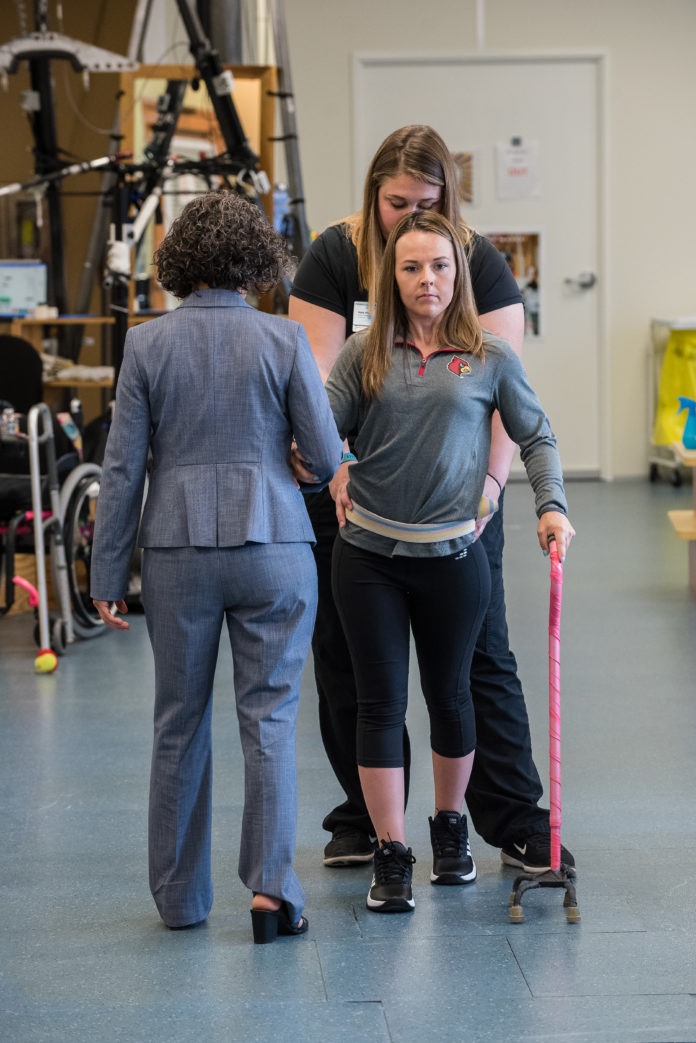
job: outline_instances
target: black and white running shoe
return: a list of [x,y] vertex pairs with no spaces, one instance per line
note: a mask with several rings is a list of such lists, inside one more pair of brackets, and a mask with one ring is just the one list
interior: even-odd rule
[[433,868],[430,875],[431,883],[438,885],[462,885],[473,882],[476,878],[477,872],[471,853],[468,835],[467,818],[453,811],[439,811],[435,818],[429,818],[431,841],[433,853]]
[[382,913],[397,913],[413,911],[415,904],[412,893],[412,867],[415,862],[411,849],[396,841],[384,842],[374,853],[374,873],[370,890],[366,899],[367,908],[372,911]]
[[[537,833],[529,836],[521,841],[505,845],[501,851],[501,859],[504,864],[520,868],[529,873],[540,873],[550,870],[551,866],[550,847],[551,838],[549,833]],[[560,856],[561,863],[571,867],[575,867],[575,859],[568,849],[561,845]]]
[[337,826],[332,835],[332,840],[325,846],[323,861],[327,867],[347,867],[359,865],[371,862],[376,845],[368,835],[361,831],[347,826]]

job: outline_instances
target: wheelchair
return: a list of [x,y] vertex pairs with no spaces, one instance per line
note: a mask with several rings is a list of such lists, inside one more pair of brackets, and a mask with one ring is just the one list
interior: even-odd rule
[[[4,605],[0,605],[0,615],[6,614],[14,602],[15,583],[29,588],[36,615],[34,637],[41,650],[49,649],[59,657],[76,638],[88,639],[104,633],[106,628],[95,609],[89,596],[91,551],[102,467],[93,462],[80,462],[80,432],[68,413],[54,416],[44,402],[32,406],[25,418],[15,412],[11,404],[4,401],[0,426],[0,543],[1,551],[0,584],[4,574]],[[14,559],[17,553],[33,553],[36,558],[36,588],[15,575]],[[57,612],[49,612],[46,561],[50,562]],[[65,427],[72,434],[73,442],[63,432]],[[61,453],[56,452],[56,442],[60,443]]]

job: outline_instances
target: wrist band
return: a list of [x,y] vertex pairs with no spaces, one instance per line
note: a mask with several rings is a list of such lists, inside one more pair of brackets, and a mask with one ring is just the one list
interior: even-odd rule
[[491,477],[493,481],[497,484],[500,492],[502,493],[502,487],[500,483],[496,477],[489,472],[487,472],[487,477]]
[[352,462],[357,462],[357,457],[353,453],[349,452],[344,452],[342,458],[341,463]]

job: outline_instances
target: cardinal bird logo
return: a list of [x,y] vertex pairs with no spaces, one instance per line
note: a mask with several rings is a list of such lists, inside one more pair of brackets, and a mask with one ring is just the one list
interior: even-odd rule
[[472,372],[471,371],[471,367],[467,361],[455,356],[449,364],[448,369],[460,378]]

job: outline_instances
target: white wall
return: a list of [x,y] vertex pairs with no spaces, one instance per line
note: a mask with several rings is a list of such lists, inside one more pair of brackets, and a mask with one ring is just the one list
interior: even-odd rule
[[190,43],[176,5],[172,0],[151,0],[151,4],[143,44],[142,60],[144,64],[187,64],[191,62]]
[[[318,231],[359,204],[352,186],[352,55],[358,52],[476,51],[479,34],[484,29],[484,50],[499,52],[602,50],[608,54],[607,200],[603,222],[608,248],[608,344],[612,373],[611,470],[615,476],[645,475],[648,426],[647,367],[650,317],[696,315],[696,74],[694,70],[696,3],[690,0],[484,0],[485,20],[478,22],[476,0],[326,0],[285,0],[285,5],[307,209],[310,225]],[[466,100],[462,103],[462,120],[466,121]]]

